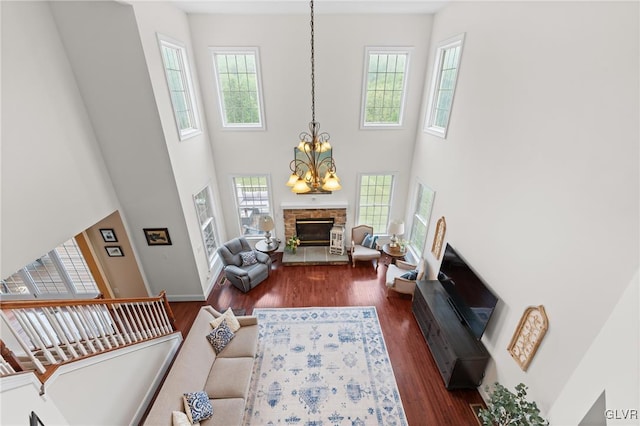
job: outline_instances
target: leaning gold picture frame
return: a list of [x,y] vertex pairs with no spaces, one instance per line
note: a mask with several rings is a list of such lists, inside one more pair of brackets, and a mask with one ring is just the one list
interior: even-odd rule
[[511,355],[523,371],[527,371],[529,365],[538,349],[545,334],[548,329],[548,319],[543,305],[529,307],[525,310],[511,341],[507,349]]
[[444,237],[446,230],[446,223],[444,215],[437,222],[436,229],[431,251],[435,258],[439,259],[441,254],[443,242],[444,242]]

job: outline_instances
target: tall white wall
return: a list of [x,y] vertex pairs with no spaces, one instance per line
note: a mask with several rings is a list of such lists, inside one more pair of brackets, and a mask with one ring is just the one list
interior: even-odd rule
[[[483,340],[493,358],[484,383],[498,381],[511,388],[523,381],[545,414],[549,411],[567,382],[579,379],[572,375],[592,344],[639,268],[639,169],[638,92],[639,11],[637,3],[575,2],[453,2],[435,17],[431,45],[460,33],[467,33],[447,140],[419,132],[414,158],[413,175],[437,192],[428,242],[432,241],[436,219],[445,215],[447,224],[446,240],[455,246],[502,300]],[[523,372],[505,350],[526,306],[544,305],[551,325],[527,372]],[[632,371],[637,371],[637,361],[610,354],[598,357],[604,369],[607,363],[623,363]],[[554,406],[553,413],[564,413],[582,405],[582,395],[575,395]],[[638,375],[619,385],[619,392],[637,392]],[[613,329],[617,339],[635,338],[622,329]],[[439,260],[428,257],[432,273],[439,268]],[[627,309],[624,317],[629,321],[638,321]],[[589,373],[580,369],[581,380]]]
[[[230,236],[238,236],[239,228],[231,187],[231,176],[235,174],[266,174],[270,176],[276,222],[276,235],[284,240],[281,202],[313,203],[314,196],[294,194],[284,185],[290,173],[289,166],[300,133],[307,130],[311,120],[310,31],[308,15],[269,14],[264,15],[189,15],[193,46],[213,148],[213,152],[226,221],[226,233]],[[330,15],[323,13],[320,1],[315,9],[316,117],[322,129],[330,133],[333,152],[343,189],[330,195],[315,196],[315,203],[348,202],[347,228],[354,223],[358,172],[399,172],[391,217],[403,216],[411,161],[410,156],[415,140],[432,17],[428,15]],[[235,131],[222,128],[212,62],[209,47],[226,47],[230,46],[258,46],[260,55],[266,122],[266,131]],[[359,126],[365,54],[365,46],[412,46],[404,127],[394,130],[361,130]]]
[[114,211],[119,205],[87,112],[48,3],[44,2],[18,2],[4,1],[0,3],[2,15],[2,114],[1,198],[2,212],[1,277],[6,277]]

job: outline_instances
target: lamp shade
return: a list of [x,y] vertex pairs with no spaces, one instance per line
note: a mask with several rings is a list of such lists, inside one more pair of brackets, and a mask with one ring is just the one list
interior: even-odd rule
[[396,235],[400,235],[404,234],[404,221],[395,220],[390,222],[388,229],[388,233],[391,234]]
[[270,231],[274,229],[274,222],[272,217],[270,216],[263,216],[260,218],[259,225],[259,229],[266,232]]

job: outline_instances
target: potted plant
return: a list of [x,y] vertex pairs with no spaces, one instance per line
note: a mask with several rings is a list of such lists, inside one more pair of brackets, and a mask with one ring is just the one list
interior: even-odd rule
[[286,245],[286,249],[293,253],[295,253],[297,248],[300,244],[300,240],[296,235],[292,235],[287,241]]
[[[548,425],[548,421],[540,416],[540,411],[535,402],[531,402],[526,399],[526,387],[522,382],[515,387],[515,394],[502,385],[496,382],[492,392],[486,409],[480,409],[478,415],[484,425],[487,426],[499,425],[535,426]],[[489,391],[488,385],[485,390]]]

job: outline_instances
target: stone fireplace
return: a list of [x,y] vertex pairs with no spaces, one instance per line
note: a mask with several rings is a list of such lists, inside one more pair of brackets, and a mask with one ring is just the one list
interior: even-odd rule
[[[298,222],[306,223],[306,225],[316,225],[317,228],[324,226],[325,227],[317,232],[326,233],[326,241],[321,244],[316,241],[315,243],[305,243],[304,239],[300,245],[329,245],[329,234],[330,230],[333,225],[340,225],[345,226],[346,222],[347,208],[295,208],[283,206],[283,213],[285,240],[294,235],[300,236],[296,227]],[[321,240],[318,236],[308,238],[314,240]],[[333,221],[330,225],[326,221]],[[322,221],[326,223],[317,223]]]

